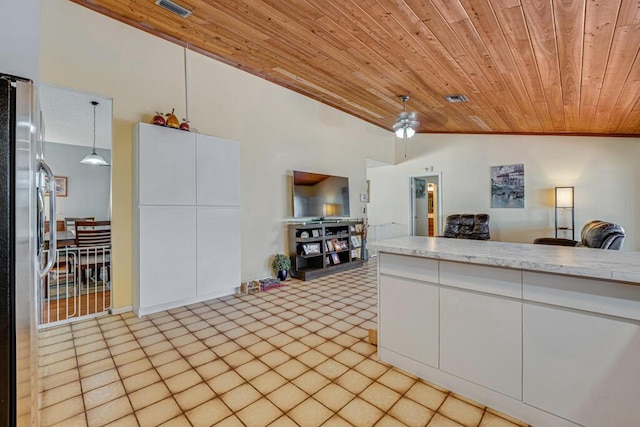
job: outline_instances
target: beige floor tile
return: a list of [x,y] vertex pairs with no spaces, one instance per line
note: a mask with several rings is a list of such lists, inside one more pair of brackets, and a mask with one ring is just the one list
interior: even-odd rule
[[164,365],[182,358],[182,355],[176,350],[173,349],[168,351],[163,352],[150,357],[149,359],[152,364],[157,367]]
[[71,348],[66,350],[56,353],[51,354],[47,356],[43,356],[38,358],[38,362],[39,366],[45,366],[49,365],[66,360],[71,359],[75,359],[76,357],[75,348]]
[[428,427],[463,427],[462,425],[438,413],[436,413],[430,421],[428,425]]
[[260,341],[250,346],[245,349],[255,357],[259,357],[264,355],[274,350],[276,348],[269,343],[265,341]]
[[211,348],[219,357],[223,357],[236,351],[240,350],[241,348],[239,345],[232,341],[228,341],[216,346],[212,348]]
[[167,379],[182,373],[186,371],[192,369],[188,362],[181,358],[174,361],[157,367],[157,371],[163,379]]
[[375,427],[404,427],[407,425],[389,415],[385,415],[383,418],[378,421],[375,425]]
[[220,397],[229,408],[235,413],[252,403],[261,397],[261,394],[249,384],[245,383],[222,395]]
[[331,410],[337,412],[354,398],[355,394],[352,393],[336,384],[331,383],[316,393],[313,397]]
[[97,374],[86,377],[81,379],[82,388],[85,393],[92,390],[109,384],[116,381],[120,380],[117,370],[115,369],[116,368],[101,372]]
[[365,359],[354,367],[355,370],[372,379],[377,379],[385,373],[389,368],[386,366],[376,361],[369,359]]
[[210,426],[215,425],[220,421],[228,417],[232,414],[231,410],[218,398],[208,401],[187,412],[186,415],[192,424],[197,427],[204,426]]
[[504,418],[497,416],[490,412],[485,412],[481,421],[478,427],[516,427],[524,424],[518,423],[514,423]]
[[44,391],[53,389],[69,383],[80,379],[80,374],[76,368],[67,370],[58,374],[51,375],[45,378],[42,383]]
[[327,420],[333,416],[333,412],[314,399],[310,397],[290,411],[287,415],[299,425],[302,427],[309,427],[322,425]]
[[202,351],[207,350],[207,348],[202,342],[198,341],[197,341],[190,344],[182,346],[177,348],[178,352],[184,357],[187,357],[193,355]]
[[293,380],[292,382],[301,389],[310,395],[315,393],[330,383],[331,381],[325,377],[312,370],[310,370],[301,375]]
[[262,362],[258,360],[253,360],[235,369],[237,373],[241,375],[245,380],[249,381],[271,369],[267,365]]
[[109,349],[105,348],[97,351],[84,354],[77,357],[78,366],[82,366],[106,359],[111,358],[111,354]]
[[228,371],[207,381],[207,383],[217,395],[221,395],[245,382],[243,378],[234,371]]
[[235,415],[248,427],[259,427],[266,426],[280,417],[283,413],[279,409],[266,399],[262,398],[248,406]]
[[112,358],[107,358],[85,365],[79,367],[79,372],[81,377],[84,378],[115,368],[115,365]]
[[307,346],[299,342],[295,341],[281,347],[282,351],[293,357],[296,357],[301,354],[311,349]]
[[209,348],[191,355],[186,358],[190,365],[194,368],[210,362],[217,359],[217,357]]
[[160,401],[170,396],[171,394],[165,384],[161,382],[156,383],[138,390],[128,395],[133,408],[133,409],[137,411],[143,408]]
[[74,341],[70,340],[59,342],[55,344],[46,346],[41,346],[39,352],[43,357],[49,355],[58,353],[69,349],[74,348]]
[[275,346],[275,347],[280,348],[294,341],[295,340],[291,337],[283,333],[278,333],[278,334],[271,337],[267,339],[268,342]]
[[243,423],[241,422],[237,416],[233,415],[232,415],[215,424],[216,427],[245,427]]
[[69,399],[67,399],[42,409],[40,413],[40,422],[41,426],[51,426],[78,414],[84,413],[84,404],[81,396],[76,396]]
[[298,424],[296,423],[290,418],[286,415],[284,415],[279,418],[269,425],[269,427],[298,427]]
[[166,337],[160,333],[155,333],[150,335],[140,338],[142,337],[137,337],[138,339],[138,344],[143,347],[148,347],[154,344],[155,344],[166,341]]
[[297,377],[301,375],[310,369],[307,366],[294,359],[291,359],[275,368],[275,371],[290,381]]
[[240,366],[254,359],[254,355],[243,349],[237,351],[227,355],[222,358],[230,367],[235,368]]
[[152,368],[152,366],[149,360],[145,358],[128,364],[123,365],[117,368],[119,374],[122,379],[129,377],[148,370]]
[[327,360],[328,358],[327,356],[313,349],[312,349],[298,356],[297,360],[312,368]]
[[163,427],[191,427],[192,425],[189,421],[187,417],[185,415],[181,415],[168,421],[167,421],[159,426]]
[[446,398],[447,394],[428,385],[422,382],[416,382],[405,394],[405,396],[430,409],[435,411],[439,408]]
[[327,341],[315,347],[315,351],[316,350],[329,357],[332,357],[337,354],[343,351],[345,348],[331,341]]
[[285,385],[266,395],[266,397],[282,411],[287,412],[303,401],[308,398],[308,395],[301,389],[290,383],[286,383]]
[[375,382],[358,395],[360,398],[375,406],[385,412],[386,412],[400,399],[401,395],[398,393],[379,383]]
[[[343,347],[347,348],[361,341],[347,334],[343,333],[333,338],[332,341],[339,345],[343,346]],[[351,326],[348,327],[351,328]]]
[[289,355],[279,350],[274,350],[259,357],[259,359],[269,366],[273,369],[281,365],[291,359]]
[[135,340],[136,338],[133,334],[127,333],[129,334],[125,334],[117,335],[115,336],[110,338],[106,338],[106,342],[108,346],[113,346],[131,341]]
[[525,427],[528,427],[529,425],[517,419],[503,413],[491,408],[487,408],[486,411],[493,414],[505,419],[517,425]]
[[144,348],[145,353],[150,357],[154,355],[159,354],[166,351],[173,350],[173,347],[169,342],[165,341],[164,342],[160,342]]
[[219,359],[205,364],[200,366],[195,369],[200,374],[202,378],[206,381],[219,375],[225,372],[230,370],[230,368],[223,360]]
[[355,398],[337,413],[340,416],[349,422],[354,426],[359,427],[364,427],[373,426],[384,414],[382,411],[370,404],[359,398]]
[[323,425],[322,423],[322,427],[349,427],[353,425],[339,416],[337,415],[333,415],[332,417],[327,420]]
[[142,349],[137,349],[132,351],[118,355],[113,357],[116,366],[120,366],[142,359],[147,357]]
[[173,394],[178,393],[198,384],[205,382],[200,375],[193,369],[184,372],[170,378],[164,380],[170,390]]
[[121,382],[117,381],[112,383],[95,389],[84,393],[83,397],[86,410],[99,406],[116,399],[125,395],[125,390]]
[[[87,427],[87,422],[86,415],[84,412],[66,419],[52,426],[56,427]],[[21,425],[19,421],[17,425]],[[137,426],[137,421],[136,424]]]
[[103,426],[109,423],[124,417],[132,413],[132,409],[127,397],[122,397],[87,411],[87,415],[88,425],[92,427],[95,426]]
[[68,370],[73,369],[78,367],[77,358],[70,358],[55,363],[44,366],[39,368],[40,378],[60,373]]
[[394,390],[402,394],[406,392],[416,381],[394,369],[391,369],[377,379],[377,381]]
[[430,421],[434,414],[434,412],[427,408],[409,399],[403,397],[390,409],[388,414],[401,421],[411,427],[425,426]]
[[174,328],[164,331],[164,334],[167,339],[171,340],[184,335],[190,334],[190,331],[186,328],[182,326]]
[[136,412],[136,417],[137,417],[141,427],[153,426],[157,426],[176,417],[181,414],[181,410],[173,398],[169,397],[144,408]]
[[138,341],[131,341],[129,342],[123,343],[109,348],[111,353],[114,357],[118,355],[132,351],[140,348],[140,345],[136,342]]
[[365,359],[365,357],[361,355],[346,348],[345,350],[335,355],[333,358],[348,367],[353,367]]
[[207,384],[201,383],[175,395],[174,397],[183,411],[188,411],[198,406],[207,401],[215,398],[215,395],[211,389]]
[[123,384],[127,392],[130,393],[160,381],[162,380],[156,371],[152,369],[132,376],[127,378],[123,379]]
[[65,400],[78,396],[82,393],[81,386],[79,381],[74,381],[63,385],[43,392],[42,399],[41,408],[45,408],[49,406],[53,405]]
[[276,372],[269,370],[263,374],[251,380],[251,385],[254,387],[264,395],[266,395],[273,391],[288,381]]
[[359,394],[370,385],[374,381],[359,373],[354,370],[348,370],[347,372],[335,380],[336,383],[346,389],[355,394]]
[[441,414],[465,426],[477,426],[481,419],[484,411],[477,407],[452,396],[448,396],[438,411]]
[[300,342],[312,348],[314,348],[327,341],[326,339],[316,334],[310,334],[300,339]]

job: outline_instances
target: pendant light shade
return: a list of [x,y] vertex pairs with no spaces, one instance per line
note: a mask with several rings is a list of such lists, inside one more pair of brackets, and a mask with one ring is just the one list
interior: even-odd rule
[[96,101],[90,101],[93,106],[93,148],[91,153],[82,159],[80,163],[89,165],[108,166],[108,164],[103,157],[96,153],[96,107],[99,103]]
[[406,110],[406,103],[409,98],[409,95],[404,95],[400,97],[403,102],[404,107],[403,111],[398,116],[393,126],[394,131],[396,136],[403,139],[410,138],[414,135],[417,127],[420,123],[417,120],[417,113],[415,112],[408,113]]

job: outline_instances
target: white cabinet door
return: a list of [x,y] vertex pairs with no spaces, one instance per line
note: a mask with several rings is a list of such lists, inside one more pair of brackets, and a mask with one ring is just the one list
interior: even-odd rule
[[197,204],[201,206],[240,206],[240,147],[239,143],[207,135],[197,134]]
[[523,314],[524,347],[523,386],[523,398],[524,402],[586,426],[637,426],[640,422],[640,325],[634,321],[626,321],[582,312],[565,310],[525,303]]
[[440,368],[445,371],[515,398],[521,399],[522,342],[521,317],[522,303],[495,297],[468,292],[442,288],[440,292],[441,311],[440,316],[441,333],[440,350]]
[[141,308],[150,307],[173,302],[196,296],[196,207],[148,207],[140,207],[140,280],[139,287]]
[[195,205],[196,201],[195,142],[195,134],[187,132],[149,124],[139,123],[138,128],[138,165],[139,205]]
[[379,308],[380,346],[384,348],[403,355],[419,362],[427,364],[433,367],[438,367],[438,287],[427,283],[392,276],[380,275],[379,286]]
[[228,294],[230,290],[240,286],[240,255],[240,208],[221,208],[197,207],[197,225],[198,229],[197,244],[197,295],[204,295]]

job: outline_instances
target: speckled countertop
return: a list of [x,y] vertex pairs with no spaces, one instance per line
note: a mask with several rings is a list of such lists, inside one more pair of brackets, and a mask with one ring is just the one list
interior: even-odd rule
[[636,252],[567,247],[558,246],[442,238],[411,236],[368,243],[369,248],[374,248],[381,252],[484,265],[576,276],[589,278],[622,281],[640,285],[640,252]]

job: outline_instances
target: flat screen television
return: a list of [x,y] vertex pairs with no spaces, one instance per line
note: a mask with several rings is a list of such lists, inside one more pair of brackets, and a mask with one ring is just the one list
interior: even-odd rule
[[297,218],[306,218],[321,219],[350,217],[349,198],[349,184],[348,177],[342,177],[309,172],[293,171],[293,215]]

